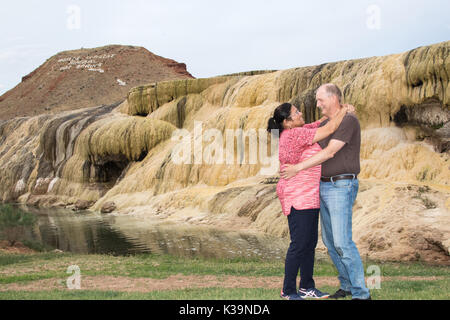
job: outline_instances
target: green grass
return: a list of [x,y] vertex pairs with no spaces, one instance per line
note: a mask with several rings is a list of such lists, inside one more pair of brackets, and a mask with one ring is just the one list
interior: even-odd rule
[[[65,274],[67,267],[71,265],[78,265],[83,273],[87,275],[102,275],[157,278],[161,279],[174,274],[193,275],[235,275],[258,276],[284,276],[284,260],[267,260],[242,258],[226,259],[186,258],[166,255],[146,254],[127,256],[95,255],[82,255],[66,253],[38,253],[24,255],[10,254],[0,254],[0,271],[10,269],[20,274],[22,269],[28,275],[27,268],[47,268],[47,272],[36,272],[36,274],[47,275],[52,275],[58,272]],[[375,261],[364,261],[365,268],[373,264],[380,268],[382,276],[450,276],[450,268],[443,266],[432,266],[417,262],[411,263],[379,262]],[[318,276],[334,276],[338,274],[330,260],[321,260],[316,262],[314,274]],[[4,279],[4,275],[0,280]]]
[[[164,255],[142,254],[133,256],[83,255],[64,253],[51,253],[21,254],[0,254],[0,286],[13,283],[26,283],[30,281],[53,278],[59,279],[63,282],[71,275],[66,272],[69,265],[79,265],[82,276],[118,276],[136,278],[148,278],[163,279],[175,274],[190,275],[207,275],[222,276],[226,275],[267,277],[272,276],[282,277],[284,273],[284,261],[280,260],[269,261],[258,259],[223,259],[187,258]],[[189,299],[250,299],[263,300],[278,299],[279,290],[259,288],[247,289],[210,288],[156,291],[145,293],[131,292],[133,293],[104,291],[68,290],[62,284],[59,290],[30,292],[22,291],[0,292],[0,299]],[[365,269],[371,265],[379,266],[382,276],[391,277],[430,277],[435,276],[443,279],[426,281],[420,280],[403,280],[395,279],[381,282],[381,289],[371,289],[373,299],[450,299],[450,268],[443,266],[432,266],[421,263],[404,263],[365,261]],[[337,277],[337,273],[332,263],[328,259],[316,261],[315,276]],[[324,287],[319,289],[333,293],[338,287]]]
[[450,278],[447,277],[446,279],[437,281],[399,281],[401,280],[388,281],[381,284],[381,290],[372,290],[375,299],[396,300],[414,299],[415,300],[450,300]]
[[40,300],[70,300],[72,299],[81,300],[85,299],[90,300],[147,300],[236,300],[279,300],[279,291],[270,289],[257,288],[255,289],[244,289],[205,288],[203,289],[189,289],[177,290],[155,291],[147,293],[139,293],[117,292],[110,291],[64,290],[29,292],[24,291],[10,292],[0,292],[0,300],[29,300],[33,299]]
[[[103,291],[81,290],[61,290],[29,292],[24,291],[0,292],[0,300],[108,300],[214,300],[279,300],[279,290],[259,288],[196,288],[193,289],[154,291],[148,293]],[[380,289],[375,289],[371,290],[372,300],[446,300],[450,299],[448,291],[450,284],[448,279],[443,281],[399,281],[395,280],[383,283]],[[337,288],[326,286],[320,289],[329,292],[334,292]],[[343,300],[350,300],[350,297]]]

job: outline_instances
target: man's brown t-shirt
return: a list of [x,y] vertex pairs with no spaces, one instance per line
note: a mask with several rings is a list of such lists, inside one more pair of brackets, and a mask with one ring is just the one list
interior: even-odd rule
[[[360,154],[361,132],[359,121],[354,114],[346,114],[343,119],[338,129],[330,136],[318,142],[322,149],[326,148],[330,140],[333,139],[339,140],[345,142],[345,145],[336,153],[334,157],[322,163],[322,177],[329,177],[342,174],[359,174],[360,170]],[[324,126],[329,120],[325,120],[320,126]]]

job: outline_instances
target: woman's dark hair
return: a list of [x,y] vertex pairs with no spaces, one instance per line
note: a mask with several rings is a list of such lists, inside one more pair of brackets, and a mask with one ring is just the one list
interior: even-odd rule
[[291,114],[291,110],[292,104],[288,103],[283,103],[275,109],[273,116],[273,117],[269,118],[267,131],[271,133],[271,130],[279,130],[279,134],[281,135],[281,133],[284,129],[283,125],[283,121],[286,119],[290,119]]

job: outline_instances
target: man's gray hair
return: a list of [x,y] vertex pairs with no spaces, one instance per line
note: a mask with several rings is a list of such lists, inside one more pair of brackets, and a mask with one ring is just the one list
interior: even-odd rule
[[342,104],[342,95],[341,91],[338,86],[332,83],[328,83],[320,86],[316,91],[316,94],[319,89],[324,88],[325,91],[328,95],[329,96],[333,95],[337,97],[340,104],[341,102]]

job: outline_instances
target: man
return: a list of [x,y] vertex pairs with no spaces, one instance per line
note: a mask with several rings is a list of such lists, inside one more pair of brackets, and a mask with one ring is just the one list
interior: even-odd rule
[[[365,285],[363,265],[357,248],[352,239],[352,209],[359,187],[357,176],[360,171],[360,145],[361,135],[359,122],[355,115],[350,113],[345,116],[341,124],[334,134],[318,142],[323,150],[307,160],[284,169],[281,173],[282,178],[290,178],[300,171],[322,163],[322,175],[320,185],[320,213],[322,233],[322,239],[334,264],[339,272],[340,289],[329,298],[343,298],[351,294],[353,299],[358,300],[371,299],[369,291]],[[333,84],[323,84],[316,92],[317,106],[327,118],[332,119],[338,114],[341,107],[342,94],[339,88]],[[329,121],[325,120],[320,126],[324,125]]]

